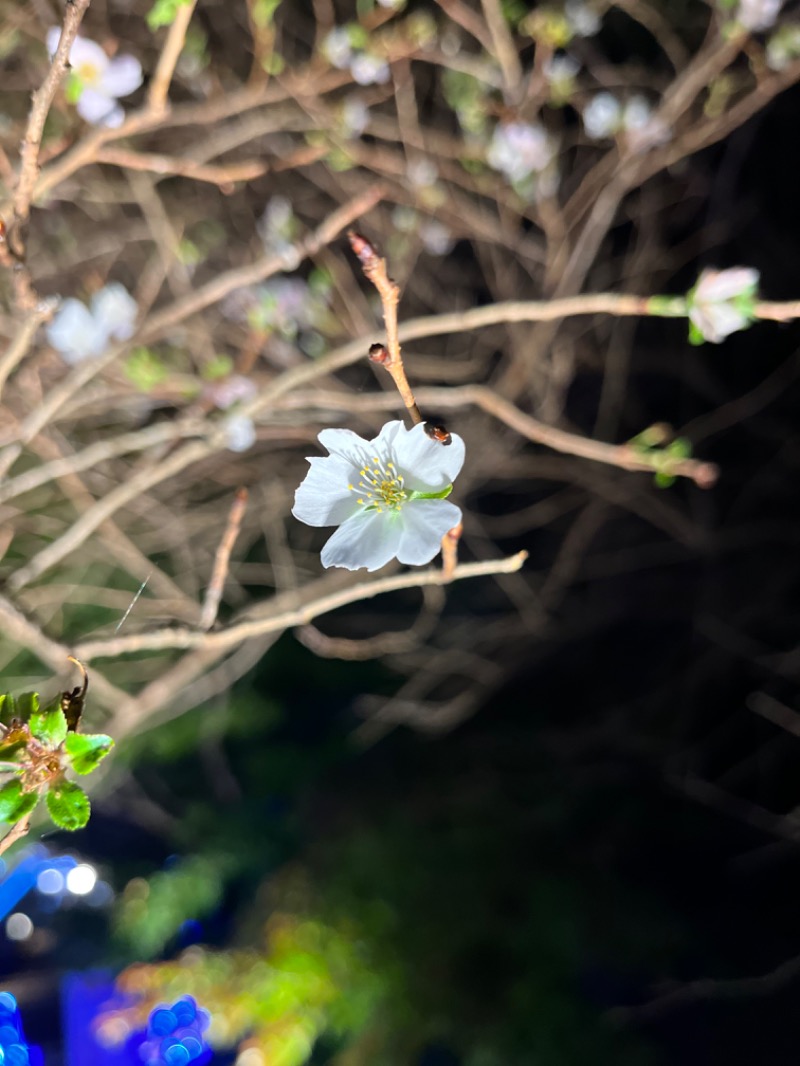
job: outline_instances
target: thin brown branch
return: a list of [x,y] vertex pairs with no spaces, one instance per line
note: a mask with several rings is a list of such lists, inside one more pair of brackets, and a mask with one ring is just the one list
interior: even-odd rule
[[108,147],[99,149],[94,161],[127,169],[154,173],[164,176],[179,176],[215,185],[220,187],[231,186],[237,182],[253,180],[270,171],[270,165],[263,161],[251,160],[227,164],[206,164],[161,154],[136,152],[128,149]]
[[226,527],[216,553],[215,560],[200,618],[200,628],[207,630],[212,627],[216,619],[229,566],[230,556],[240,530],[247,504],[248,492],[246,488],[240,488],[237,492],[228,516]]
[[[372,208],[385,193],[381,185],[372,185],[369,189],[353,198],[332,213],[311,233],[295,245],[290,255],[273,255],[265,257],[250,265],[225,272],[203,286],[152,315],[140,331],[128,341],[114,345],[101,356],[81,363],[59,384],[51,388],[44,400],[22,423],[17,432],[3,435],[3,443],[15,440],[26,443],[39,433],[53,418],[59,409],[83,388],[97,373],[116,359],[132,345],[152,342],[192,315],[221,300],[237,289],[260,282],[287,269],[289,258],[293,268],[304,259],[315,255],[358,218]],[[4,460],[0,455],[0,471]]]
[[800,715],[797,711],[764,692],[754,692],[746,699],[746,704],[750,710],[796,737],[800,738]]
[[490,33],[493,46],[492,52],[496,58],[502,70],[507,98],[511,102],[517,97],[522,80],[522,68],[517,50],[514,44],[509,25],[499,0],[481,0],[484,17]]
[[149,86],[147,97],[147,106],[154,113],[161,113],[166,109],[169,88],[186,36],[197,0],[182,0],[170,27],[154,74]]
[[[267,86],[247,87],[237,91],[225,92],[212,99],[178,106],[163,112],[155,112],[146,107],[127,116],[122,125],[116,128],[99,127],[83,136],[73,148],[42,171],[34,189],[34,199],[40,199],[80,169],[94,162],[98,150],[104,145],[158,128],[165,129],[190,125],[208,126],[245,113],[259,107],[271,107],[275,112],[276,129],[280,129],[288,117],[275,109],[275,105],[287,101],[298,88],[295,79],[282,79],[281,83],[274,82]],[[334,70],[322,77],[315,76],[314,91],[320,95],[333,91],[347,83],[349,76],[346,72]],[[302,74],[297,80],[302,82]]]
[[24,358],[28,351],[39,327],[51,318],[55,309],[55,302],[47,301],[42,301],[30,310],[21,324],[16,335],[0,359],[0,396],[9,376]]
[[[98,527],[126,504],[149,489],[210,454],[214,449],[213,437],[209,442],[195,441],[188,443],[161,462],[145,467],[82,513],[64,534],[30,559],[28,563],[11,574],[8,580],[8,587],[15,591],[23,588],[83,544]],[[221,439],[222,433],[218,430],[215,436]]]
[[380,297],[387,338],[386,345],[374,344],[370,347],[369,356],[372,361],[383,366],[391,376],[415,424],[423,421],[404,369],[398,330],[398,307],[400,296],[399,286],[389,277],[385,259],[379,256],[372,244],[359,234],[349,231],[348,236],[353,251],[359,259],[364,274],[374,286]]
[[463,531],[463,523],[459,522],[458,524],[447,532],[442,539],[441,545],[442,559],[442,573],[445,580],[450,582],[456,570],[458,558],[458,544]]
[[21,259],[24,255],[24,247],[21,230],[28,218],[34,189],[39,172],[39,154],[43,130],[49,110],[67,66],[71,48],[90,0],[73,0],[67,5],[58,46],[45,79],[40,87],[33,95],[27,126],[20,150],[20,171],[14,195],[14,225],[11,235],[11,250]]
[[16,843],[25,837],[29,831],[30,827],[30,814],[18,821],[0,841],[0,856],[4,853]]
[[638,1005],[614,1008],[605,1015],[611,1021],[619,1024],[642,1023],[660,1017],[670,1011],[705,1000],[742,999],[772,995],[800,975],[800,954],[782,962],[772,970],[758,976],[728,979],[701,978],[682,983],[675,983],[649,1001]]
[[82,472],[110,459],[182,439],[206,435],[209,427],[200,421],[190,419],[182,421],[157,423],[140,430],[101,440],[75,453],[42,464],[0,483],[0,502],[4,502],[65,476]]
[[[4,597],[0,595],[0,630],[11,643],[28,650],[53,671],[57,672],[63,669],[65,663],[72,654],[68,646],[57,642],[48,637],[32,622]],[[105,676],[94,670],[92,674],[92,682],[94,695],[99,698],[106,707],[111,707],[128,697],[128,695],[108,681]]]
[[[656,463],[627,444],[615,445],[574,434],[531,417],[486,386],[462,386],[450,388],[425,388],[417,391],[422,403],[441,410],[472,406],[479,407],[529,440],[564,454],[572,455],[630,471],[652,472],[657,469]],[[309,392],[290,394],[280,406],[304,409],[318,407],[322,410],[345,410],[351,412],[362,412],[393,409],[392,397],[384,394],[360,395]],[[711,487],[719,474],[715,464],[695,459],[676,459],[669,464],[669,475],[689,478],[703,488]]]
[[349,661],[365,661],[386,655],[407,652],[417,647],[434,631],[445,602],[444,588],[423,588],[424,603],[418,616],[410,628],[403,630],[394,630],[359,639],[355,639],[329,636],[310,624],[298,629],[295,634],[297,640],[316,655],[327,658],[337,658]]
[[388,592],[411,588],[443,585],[449,582],[502,573],[512,573],[520,570],[528,554],[524,551],[510,557],[459,565],[449,579],[438,569],[408,572],[387,577],[368,580],[313,600],[301,606],[288,608],[256,619],[242,621],[217,632],[207,633],[185,628],[168,628],[152,633],[84,642],[76,648],[75,654],[84,661],[117,656],[124,653],[180,648],[186,649],[202,647],[210,650],[231,647],[253,637],[309,623],[316,617],[352,603],[363,601]]

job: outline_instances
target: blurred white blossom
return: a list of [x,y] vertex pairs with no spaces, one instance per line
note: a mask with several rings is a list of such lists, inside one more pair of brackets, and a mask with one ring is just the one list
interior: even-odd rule
[[375,571],[394,558],[408,565],[424,565],[439,553],[442,537],[462,520],[461,510],[445,499],[464,463],[465,451],[463,440],[454,434],[448,447],[428,436],[422,423],[409,430],[399,420],[386,423],[377,437],[367,442],[351,431],[342,429],[325,429],[317,437],[330,455],[309,458],[310,470],[296,492],[292,515],[310,526],[339,526],[321,552],[322,565]]
[[[142,68],[138,60],[130,55],[123,55],[110,59],[98,44],[86,38],[77,36],[71,47],[69,57],[71,73],[67,88],[68,95],[77,103],[77,112],[90,124],[117,127],[124,121],[124,112],[117,100],[135,91],[142,83]],[[46,41],[48,52],[52,57],[55,53],[60,39],[61,29],[54,27],[48,31]]]
[[257,225],[257,230],[266,253],[279,255],[285,258],[297,255],[293,244],[298,231],[298,225],[290,200],[283,196],[277,195],[270,198]]
[[564,14],[574,35],[581,37],[590,37],[596,35],[600,30],[602,23],[600,15],[595,12],[593,8],[582,0],[566,0],[564,7]]
[[220,410],[226,410],[235,404],[252,398],[257,393],[257,387],[251,379],[239,374],[232,374],[226,377],[209,382],[203,390],[203,395]]
[[367,52],[360,52],[353,57],[349,65],[352,76],[357,83],[363,86],[374,84],[385,84],[390,79],[390,68],[386,61]]
[[544,62],[543,72],[551,91],[551,97],[555,103],[562,104],[568,101],[575,89],[575,80],[580,68],[580,63],[572,56],[566,53],[552,56]]
[[362,37],[363,29],[356,25],[336,27],[327,34],[321,45],[321,52],[336,69],[349,69],[355,81],[360,85],[383,84],[389,80],[390,70],[387,62],[366,50],[366,37]]
[[347,97],[342,104],[341,113],[344,137],[360,137],[368,125],[369,119],[369,110],[359,97],[353,95]]
[[90,308],[75,298],[68,298],[63,301],[53,319],[46,327],[46,334],[49,342],[69,365],[74,365],[86,359],[100,355],[106,348],[110,339],[125,340],[133,335],[138,309],[136,303],[124,287],[118,283],[110,283],[93,296]]
[[247,450],[255,443],[256,437],[255,425],[251,419],[243,415],[235,414],[227,419],[225,423],[226,443],[229,450],[236,452],[243,452]]
[[774,24],[781,9],[783,0],[739,0],[738,8],[736,12],[736,21],[743,27],[753,32],[758,32],[771,28]]
[[327,34],[322,43],[321,48],[322,53],[332,65],[338,69],[346,69],[349,65],[353,54],[350,33],[347,27],[336,27]]
[[406,171],[408,179],[411,185],[417,188],[427,188],[435,184],[438,177],[438,169],[435,163],[429,158],[419,158],[408,163]]
[[608,92],[600,92],[592,98],[582,112],[583,123],[586,135],[595,140],[605,139],[613,136],[620,130],[622,119],[622,107],[619,100],[612,94]]
[[419,221],[419,215],[412,207],[404,205],[397,205],[392,212],[392,224],[395,230],[405,233],[410,233],[414,232],[418,229]]
[[543,172],[554,158],[556,149],[549,135],[541,125],[512,122],[497,126],[487,152],[487,162],[495,169],[505,173],[511,182],[522,182],[533,174]]
[[624,103],[612,94],[604,91],[596,94],[584,109],[582,115],[585,132],[591,139],[600,140],[611,138],[623,132],[634,151],[644,151],[649,148],[666,142],[669,138],[669,129],[663,121],[654,116],[652,107],[644,96],[637,94]]
[[279,276],[259,285],[240,290],[234,293],[222,303],[222,313],[231,320],[248,325],[251,329],[267,334],[277,334],[285,340],[295,341],[301,331],[318,327],[326,315],[327,309],[326,294],[322,285],[312,286],[302,278]]
[[706,340],[717,344],[729,335],[750,325],[754,316],[754,306],[759,278],[759,272],[753,268],[737,267],[719,271],[708,268],[702,272],[697,283],[687,296],[690,324],[690,338],[695,344]]
[[426,219],[421,222],[419,229],[419,235],[426,250],[429,254],[437,256],[447,255],[454,248],[455,241],[449,229],[441,223],[433,219]]

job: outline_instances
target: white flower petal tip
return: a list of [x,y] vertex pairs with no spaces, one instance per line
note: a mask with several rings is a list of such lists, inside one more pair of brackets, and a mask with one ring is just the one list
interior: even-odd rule
[[440,551],[442,537],[462,520],[461,510],[445,499],[464,463],[465,447],[462,438],[451,433],[449,445],[429,436],[423,423],[409,430],[399,421],[386,423],[378,436],[369,442],[347,429],[324,429],[318,437],[330,455],[310,459],[311,469],[297,490],[292,515],[311,526],[340,526],[321,551],[322,566],[376,571],[395,558],[406,565],[425,565]]

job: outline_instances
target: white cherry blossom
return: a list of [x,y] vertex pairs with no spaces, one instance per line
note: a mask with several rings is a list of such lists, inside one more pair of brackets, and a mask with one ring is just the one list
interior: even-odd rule
[[691,326],[690,339],[697,343],[706,340],[718,344],[729,335],[750,325],[753,319],[753,308],[760,273],[753,268],[737,267],[720,271],[707,269],[702,272],[696,285],[687,298]]
[[784,0],[740,0],[736,16],[737,21],[745,28],[753,32],[757,32],[767,30],[773,26],[780,12]]
[[93,296],[90,308],[75,298],[68,298],[62,301],[54,318],[46,327],[46,333],[49,343],[59,352],[66,363],[74,365],[88,358],[96,357],[104,351],[111,339],[126,340],[133,335],[138,306],[122,284],[111,282]]
[[[124,121],[124,112],[116,100],[135,91],[142,83],[142,68],[138,60],[130,55],[123,55],[110,59],[98,43],[78,35],[71,46],[69,57],[71,75],[77,96],[77,111],[89,124],[117,127]],[[57,26],[48,30],[46,42],[49,54],[53,57],[58,46],[61,31]]]
[[439,551],[442,537],[461,521],[461,510],[445,499],[465,459],[464,441],[454,433],[449,446],[429,437],[422,423],[408,430],[399,420],[385,424],[376,438],[367,442],[349,429],[323,429],[318,438],[330,455],[309,458],[311,468],[296,493],[292,515],[310,526],[340,526],[322,549],[321,560],[324,567],[377,570],[396,557],[403,564],[422,565],[431,561]]
[[518,122],[497,125],[487,151],[487,161],[491,167],[506,174],[511,182],[522,182],[532,174],[543,172],[552,161],[556,153],[556,147],[551,137],[541,125]]

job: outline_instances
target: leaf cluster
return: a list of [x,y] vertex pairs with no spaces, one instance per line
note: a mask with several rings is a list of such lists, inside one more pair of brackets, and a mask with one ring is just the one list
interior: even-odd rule
[[83,828],[89,820],[90,804],[84,789],[66,777],[67,770],[82,776],[92,772],[113,747],[113,739],[105,734],[85,734],[78,732],[78,721],[71,713],[70,693],[64,694],[42,708],[37,692],[28,692],[16,698],[10,694],[0,694],[0,780],[6,780],[0,789],[0,821],[13,826],[31,815],[43,797],[52,821],[60,828],[71,830]]

